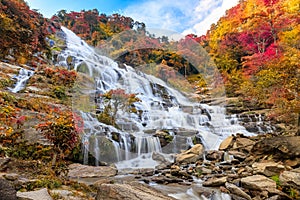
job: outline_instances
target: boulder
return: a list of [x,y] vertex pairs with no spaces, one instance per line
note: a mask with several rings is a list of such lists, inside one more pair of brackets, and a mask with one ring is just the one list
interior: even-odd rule
[[248,200],[251,200],[251,197],[245,192],[240,188],[233,184],[226,182],[225,185],[226,189],[230,191],[230,193],[234,194],[240,197],[244,198]]
[[16,193],[17,193],[13,186],[9,183],[10,182],[4,179],[0,179],[0,200],[16,200],[17,198]]
[[233,147],[239,149],[239,150],[243,150],[247,152],[250,152],[253,147],[253,145],[256,143],[250,139],[246,138],[238,137],[238,139],[237,137]]
[[224,185],[227,181],[227,177],[223,177],[219,178],[212,178],[204,182],[203,183],[202,185],[206,187],[216,187]]
[[258,162],[252,164],[253,172],[255,174],[262,174],[269,177],[280,174],[281,172],[285,170],[285,167],[282,165],[281,164],[270,161],[266,161],[268,162],[262,162],[258,163]]
[[221,144],[220,143],[219,150],[221,150],[222,151],[228,149],[230,145],[231,145],[234,137],[232,136],[227,137]]
[[181,163],[194,163],[200,159],[203,159],[204,148],[203,145],[199,144],[197,144],[190,149],[184,152],[177,155],[176,156],[176,162]]
[[241,183],[242,187],[243,187],[250,190],[267,191],[272,191],[276,190],[276,182],[274,181],[273,180],[261,175],[252,175],[254,176],[249,176],[241,179]]
[[284,171],[284,172],[280,174],[279,178],[280,182],[282,185],[283,186],[291,186],[299,190],[300,190],[300,168],[295,169],[290,171]]
[[134,182],[129,182],[131,183],[117,184],[103,184],[98,187],[98,191],[97,193],[96,200],[175,200],[171,197],[166,196],[157,190],[146,185],[140,183]]
[[100,166],[96,167],[94,166],[90,166],[79,164],[70,164],[69,167],[68,177],[71,178],[96,178],[111,177],[116,175],[117,174],[117,170],[115,167],[107,166]]
[[282,161],[292,159],[300,158],[300,136],[276,136],[278,137],[265,138],[254,145],[252,151],[250,152],[254,155],[264,155],[262,156],[268,155],[272,155],[273,159],[276,160],[280,160]]
[[211,151],[207,151],[206,155],[206,159],[212,161],[222,161],[224,154],[224,152],[223,151],[209,150]]
[[34,191],[26,192],[17,192],[17,194],[18,200],[53,200],[51,196],[49,194],[47,189],[45,188],[42,189]]

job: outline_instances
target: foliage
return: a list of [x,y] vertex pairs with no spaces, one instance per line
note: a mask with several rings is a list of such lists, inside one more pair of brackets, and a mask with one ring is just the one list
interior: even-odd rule
[[121,89],[114,89],[116,90],[111,90],[108,92],[104,94],[99,96],[99,98],[101,98],[104,105],[104,109],[103,111],[99,113],[97,117],[100,122],[106,123],[111,125],[116,126],[116,119],[118,111],[121,111],[125,113],[138,113],[138,112],[134,106],[134,103],[140,101],[136,96],[135,94],[129,94],[125,93],[125,90]]
[[79,116],[74,113],[66,111],[60,111],[51,114],[47,118],[49,120],[36,126],[36,129],[42,132],[42,133],[53,145],[53,149],[55,153],[53,160],[52,165],[55,165],[56,159],[56,155],[58,154],[60,158],[64,158],[64,157],[69,155],[74,147],[76,147],[79,141],[80,134],[83,129],[83,121]]
[[44,52],[48,51],[48,46],[45,40],[46,36],[49,34],[48,30],[49,22],[39,13],[35,11],[29,9],[28,5],[22,0],[0,0],[0,41],[1,45],[0,52],[0,58],[4,59],[9,55],[13,56],[19,63],[26,63],[28,59],[33,58],[34,53],[40,52]]

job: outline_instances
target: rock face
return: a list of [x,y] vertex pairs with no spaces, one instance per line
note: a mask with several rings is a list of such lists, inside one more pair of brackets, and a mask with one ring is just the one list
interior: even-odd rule
[[49,194],[46,188],[43,189],[35,191],[27,192],[18,192],[17,195],[18,199],[23,200],[53,200],[51,196]]
[[16,193],[17,193],[16,191],[8,181],[4,179],[0,179],[0,200],[16,200],[17,198]]
[[101,166],[97,167],[84,165],[78,164],[73,164],[69,165],[69,170],[68,177],[73,178],[96,178],[111,177],[116,175],[117,173],[117,169],[114,167],[105,166]]
[[199,160],[199,159],[203,159],[204,148],[203,145],[199,144],[197,144],[190,149],[182,153],[177,155],[176,158],[176,162],[181,163],[193,163]]
[[146,186],[146,185],[135,182],[130,182],[132,183],[122,184],[103,184],[98,187],[98,190],[96,200],[175,200],[172,198],[164,195],[158,191],[152,188]]
[[276,182],[264,176],[260,175],[255,175],[253,176],[249,176],[241,179],[241,181],[242,187],[246,188],[250,190],[268,191],[272,191],[276,190]]

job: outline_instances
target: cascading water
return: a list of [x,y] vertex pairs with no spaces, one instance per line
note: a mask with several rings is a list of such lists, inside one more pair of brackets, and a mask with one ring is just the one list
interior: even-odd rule
[[8,88],[11,92],[16,93],[25,88],[27,82],[34,73],[34,71],[25,69],[24,68],[20,68],[19,74],[13,77],[14,78],[11,78],[16,80],[16,82],[13,88]]
[[[221,141],[232,134],[239,133],[249,134],[244,127],[240,126],[237,120],[232,120],[225,115],[225,108],[218,106],[211,106],[191,101],[176,90],[167,85],[164,81],[151,75],[147,75],[128,66],[120,68],[116,62],[104,56],[99,55],[83,41],[67,28],[61,27],[66,36],[67,47],[58,58],[58,65],[63,66],[70,67],[67,61],[69,57],[73,58],[73,66],[75,70],[86,73],[85,85],[79,92],[79,96],[74,96],[74,109],[80,110],[85,126],[85,133],[82,138],[84,149],[85,163],[88,163],[88,151],[96,158],[96,166],[99,161],[112,162],[117,162],[118,168],[133,167],[148,167],[147,163],[153,167],[156,161],[149,161],[152,152],[171,153],[176,153],[192,145],[193,137],[200,138],[207,149],[217,149]],[[138,112],[134,113],[124,112],[122,109],[118,110],[116,123],[119,128],[107,125],[98,121],[95,114],[96,107],[98,112],[102,112],[105,106],[98,94],[103,94],[113,89],[120,89],[124,90],[129,94],[135,94],[141,100],[134,103],[134,107]],[[158,137],[155,137],[155,130],[168,130],[173,139],[167,146],[162,148]],[[124,164],[127,160],[131,160],[130,165]],[[88,107],[88,109],[78,109],[83,107]]]

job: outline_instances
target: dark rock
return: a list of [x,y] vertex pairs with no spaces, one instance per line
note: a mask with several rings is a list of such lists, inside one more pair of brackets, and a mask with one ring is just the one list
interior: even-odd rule
[[224,153],[225,152],[221,151],[212,150],[207,152],[206,153],[206,159],[212,161],[221,161],[223,159]]
[[17,193],[13,186],[9,183],[10,182],[4,179],[0,179],[0,200],[16,200],[17,198],[16,193]]

